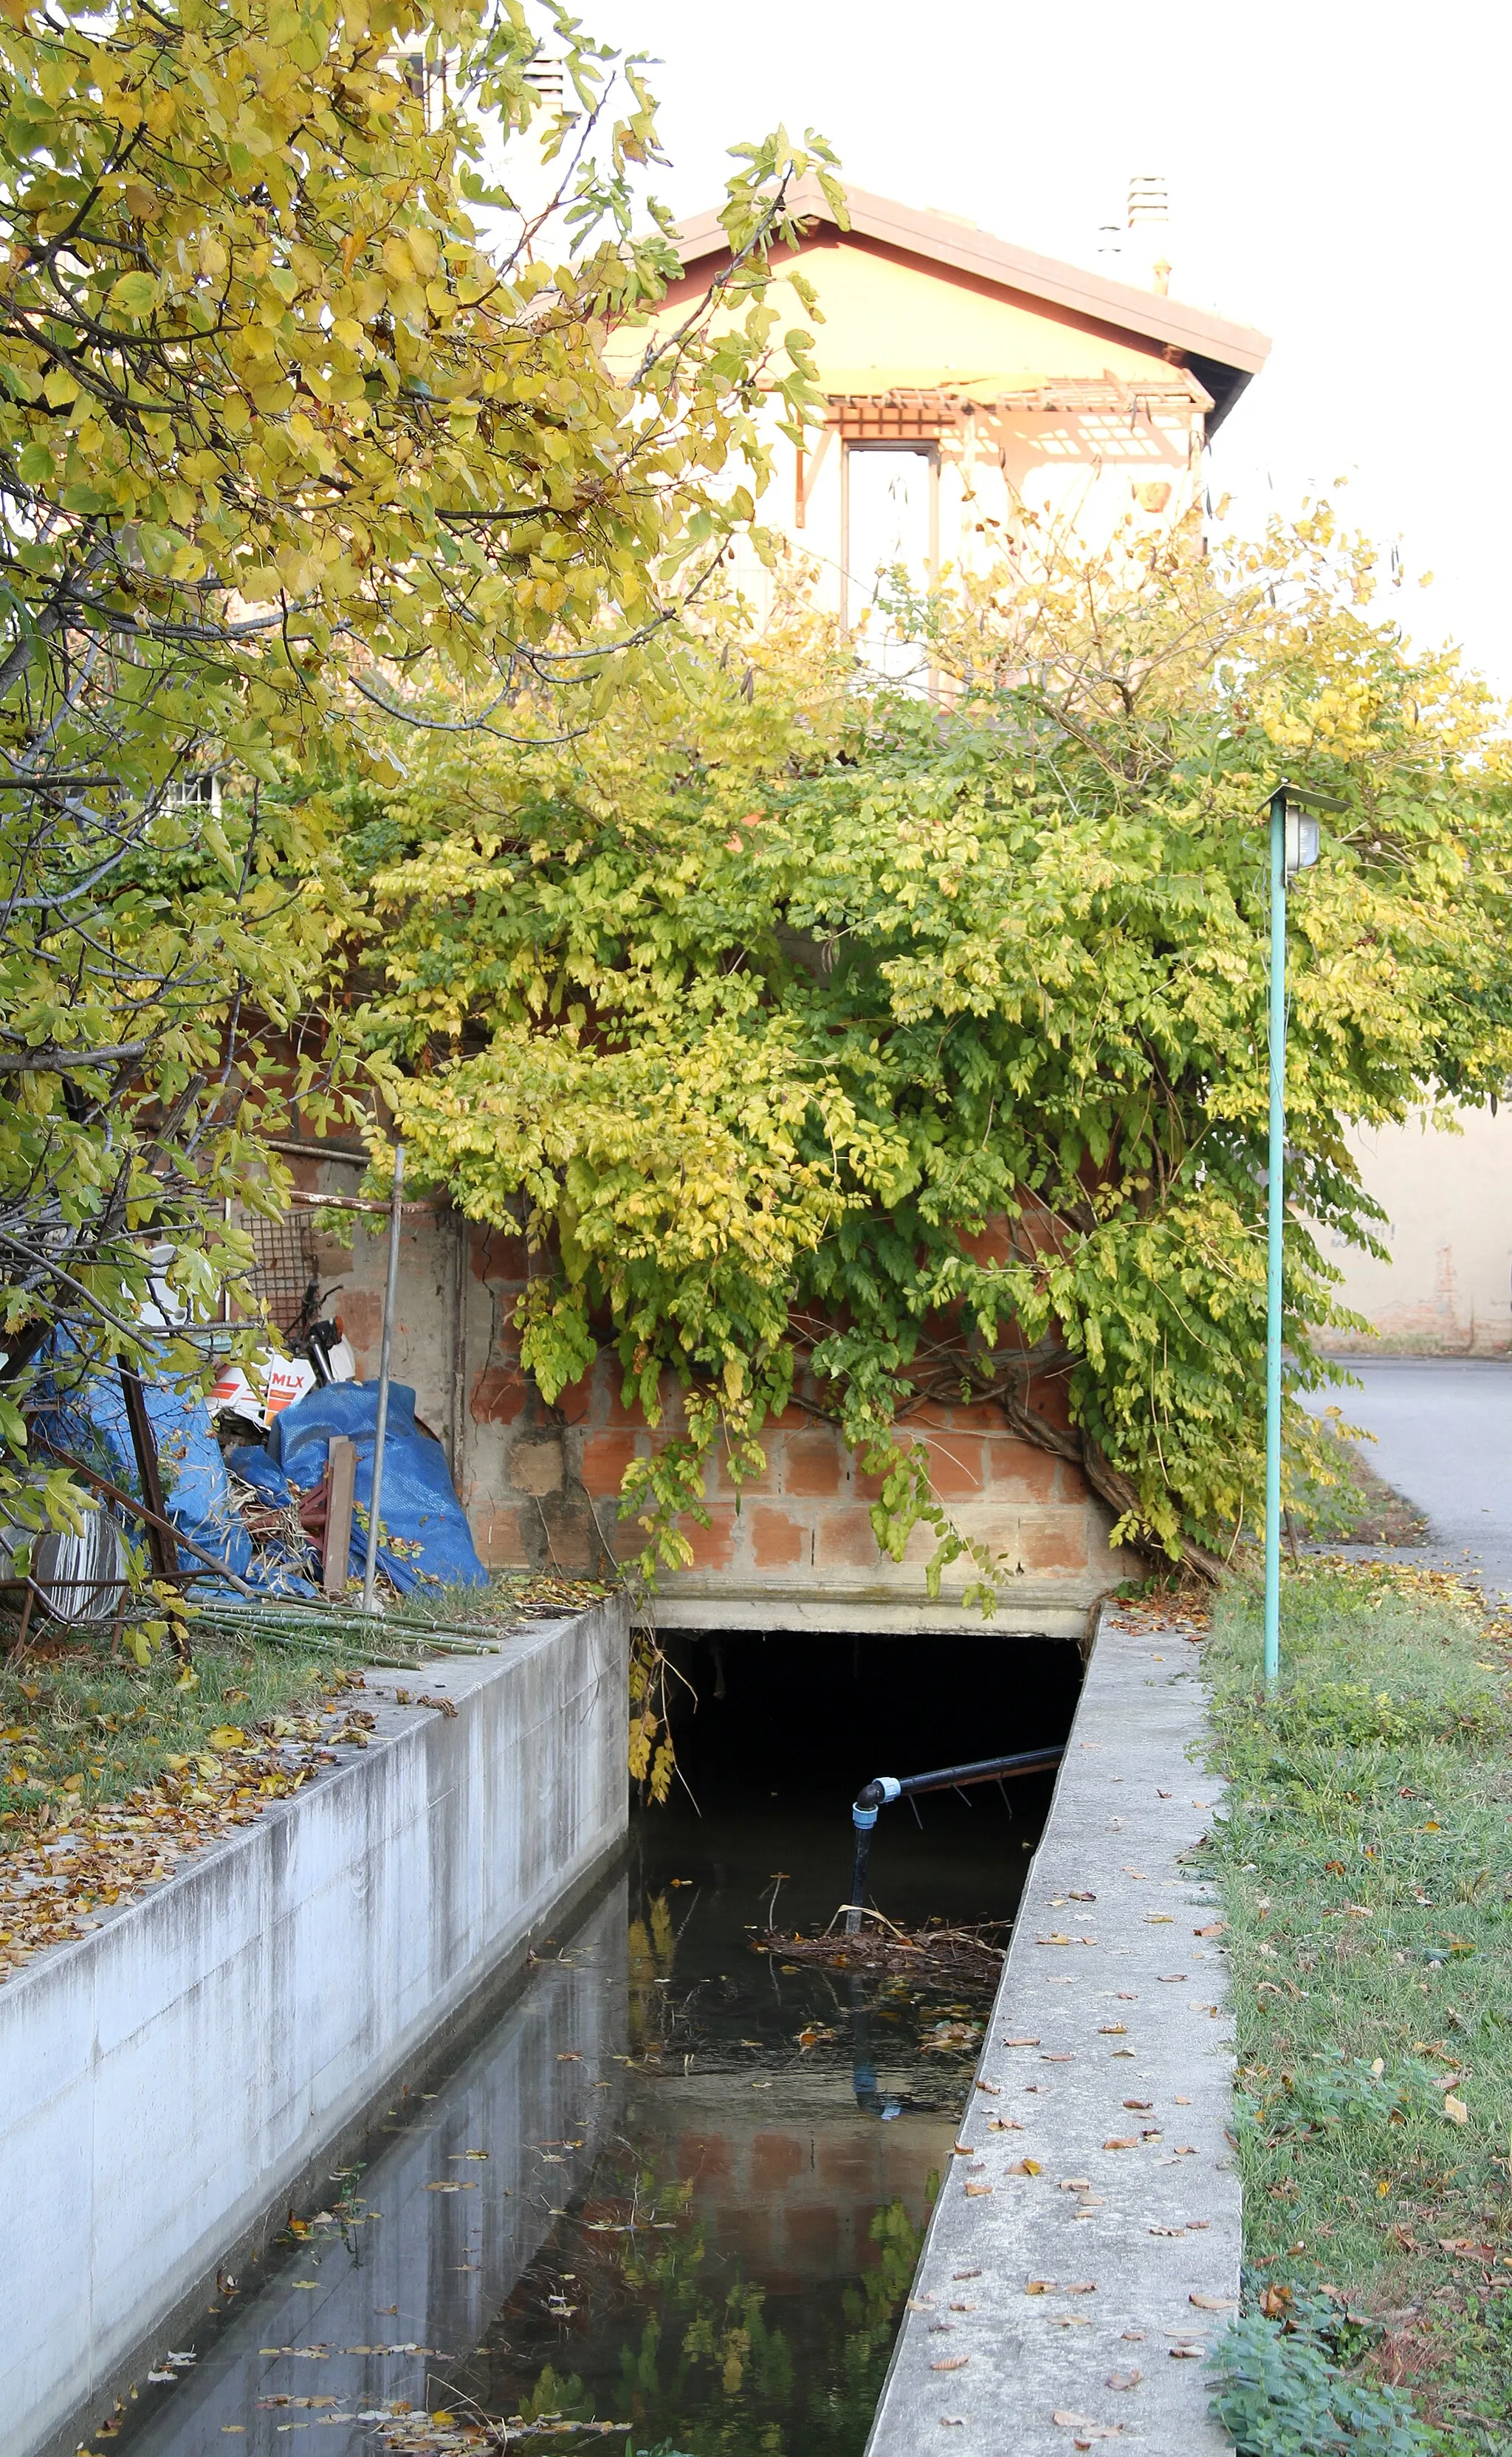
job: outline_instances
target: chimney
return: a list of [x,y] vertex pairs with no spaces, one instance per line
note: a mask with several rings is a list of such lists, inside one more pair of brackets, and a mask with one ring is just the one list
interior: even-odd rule
[[1126,214],[1128,279],[1146,281],[1154,291],[1163,295],[1169,291],[1171,267],[1169,255],[1170,213],[1167,184],[1164,176],[1149,173],[1132,175],[1129,180]]

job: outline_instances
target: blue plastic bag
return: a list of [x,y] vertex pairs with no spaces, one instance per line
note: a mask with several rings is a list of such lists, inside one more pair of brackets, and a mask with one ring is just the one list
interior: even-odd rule
[[[379,1562],[393,1585],[405,1594],[421,1582],[486,1587],[488,1576],[479,1559],[440,1443],[416,1423],[414,1389],[390,1382],[381,1503]],[[326,1474],[331,1437],[344,1435],[357,1445],[355,1501],[348,1574],[361,1579],[365,1565],[367,1507],[370,1499],[378,1399],[377,1382],[339,1382],[315,1388],[275,1418],[264,1456],[286,1475],[290,1484],[306,1493],[318,1487]]]

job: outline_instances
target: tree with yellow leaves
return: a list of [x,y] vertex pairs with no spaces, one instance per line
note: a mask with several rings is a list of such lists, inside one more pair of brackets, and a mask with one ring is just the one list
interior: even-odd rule
[[[1121,538],[1094,563],[1027,530],[1014,566],[902,609],[939,680],[933,695],[884,690],[814,629],[710,636],[675,726],[624,703],[585,741],[491,747],[467,769],[437,743],[352,849],[371,868],[386,988],[368,1020],[416,1170],[478,1219],[527,1226],[540,1255],[521,1314],[526,1358],[549,1398],[608,1346],[652,1413],[669,1373],[684,1384],[689,1435],[632,1464],[625,1497],[667,1559],[687,1558],[677,1514],[701,1507],[708,1450],[728,1443],[737,1474],[800,1366],[847,1435],[888,1464],[877,1536],[897,1553],[922,1514],[941,1538],[935,1572],[962,1547],[905,1438],[918,1401],[994,1401],[1019,1434],[1080,1463],[1129,1538],[1212,1573],[1261,1508],[1266,1285],[1267,797],[1284,774],[1340,804],[1293,903],[1285,1290],[1293,1455],[1314,1438],[1296,1394],[1321,1377],[1314,1330],[1342,1322],[1327,1238],[1372,1244],[1382,1217],[1358,1178],[1345,1127],[1503,1094],[1512,1076],[1512,754],[1504,712],[1454,656],[1417,648],[1377,601],[1373,556],[1321,507],[1258,543],[1203,554],[1190,539]],[[980,1559],[984,1596],[1005,1566]]]
[[[125,0],[106,12],[6,0],[0,29],[0,1252],[6,1284],[1,1436],[18,1452],[25,1381],[60,1324],[82,1359],[135,1352],[150,1248],[167,1241],[184,1288],[205,1300],[245,1250],[222,1225],[224,1198],[244,1186],[265,1129],[297,1099],[310,1124],[341,1114],[350,1076],[321,984],[345,894],[319,795],[294,807],[265,795],[282,758],[337,755],[397,782],[403,727],[438,722],[425,697],[442,675],[462,694],[445,718],[481,740],[507,733],[523,688],[568,731],[663,655],[662,643],[751,516],[765,466],[756,412],[773,399],[791,424],[815,400],[801,334],[777,341],[763,294],[766,247],[786,229],[789,182],[829,155],[778,135],[741,152],[725,208],[734,269],[671,335],[649,339],[646,312],[679,267],[663,216],[638,214],[631,177],[657,153],[652,103],[639,70],[592,45],[558,9],[457,0]],[[518,209],[509,185],[517,162],[550,166],[547,210]],[[560,62],[565,102],[548,113],[528,73],[543,38]]]

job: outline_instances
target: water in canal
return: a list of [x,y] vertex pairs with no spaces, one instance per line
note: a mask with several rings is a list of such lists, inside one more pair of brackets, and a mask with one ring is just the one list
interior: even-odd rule
[[[868,1982],[755,1951],[775,1897],[782,1930],[821,1928],[849,1891],[849,1799],[867,1779],[1057,1741],[1068,1726],[1081,1667],[1071,1646],[965,1638],[942,1641],[735,1640],[680,1643],[691,1683],[678,1718],[678,1753],[696,1800],[634,1810],[627,1855],[573,1921],[536,1946],[540,1958],[486,2031],[400,2087],[360,2153],[320,2178],[300,2224],[216,2297],[166,2380],[141,2385],[115,2432],[89,2444],[155,2457],[434,2449],[504,2445],[478,2427],[513,2419],[510,2447],[715,2457],[860,2457],[937,2180],[948,2158],[991,1991]],[[902,1804],[882,1817],[872,1856],[871,1899],[898,1924],[1011,1917],[1049,1795],[1048,1778],[922,1803],[922,1828]]]

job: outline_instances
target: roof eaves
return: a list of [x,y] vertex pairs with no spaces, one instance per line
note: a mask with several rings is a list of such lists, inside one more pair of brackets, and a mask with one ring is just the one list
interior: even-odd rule
[[[1216,388],[1205,372],[1203,378],[1219,402],[1212,425],[1217,424],[1248,380],[1264,366],[1271,348],[1269,338],[1254,328],[1037,254],[946,217],[852,188],[846,190],[850,228],[863,237],[1044,300],[1091,320],[1185,352],[1212,366],[1232,370],[1242,381]],[[686,269],[728,244],[716,213],[707,213],[680,225],[677,234]],[[807,176],[789,192],[789,209],[801,218],[839,226],[813,176]]]

